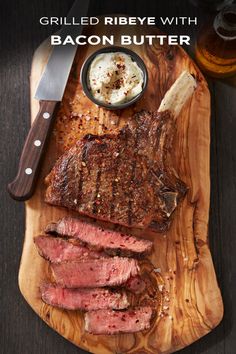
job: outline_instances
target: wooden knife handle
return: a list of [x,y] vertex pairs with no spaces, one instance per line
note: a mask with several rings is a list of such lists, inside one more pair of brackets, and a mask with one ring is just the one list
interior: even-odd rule
[[27,200],[31,197],[34,192],[38,174],[41,160],[46,147],[46,143],[52,127],[54,119],[56,107],[59,103],[55,101],[40,101],[40,108],[38,113],[27,136],[21,156],[19,164],[18,173],[14,181],[8,184],[8,189],[9,193],[13,199],[21,201]]

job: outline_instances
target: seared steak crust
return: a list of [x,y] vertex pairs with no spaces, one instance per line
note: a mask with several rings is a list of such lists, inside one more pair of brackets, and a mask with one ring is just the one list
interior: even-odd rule
[[169,159],[175,130],[173,118],[169,112],[153,113],[142,111],[134,116],[130,123],[125,126],[117,135],[87,135],[76,143],[77,144],[61,156],[46,179],[47,186],[45,201],[51,204],[66,207],[91,217],[131,227],[145,228],[150,224],[160,230],[164,230],[168,228],[171,214],[175,209],[179,200],[183,197],[186,191],[186,186],[176,175],[173,169],[169,167],[171,163]]

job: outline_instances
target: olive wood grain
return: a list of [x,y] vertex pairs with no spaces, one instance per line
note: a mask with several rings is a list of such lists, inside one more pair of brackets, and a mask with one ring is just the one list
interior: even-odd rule
[[[120,353],[153,354],[174,352],[190,344],[208,333],[221,321],[223,314],[223,304],[214,269],[208,243],[208,222],[210,187],[209,162],[210,127],[210,97],[206,81],[198,69],[185,52],[178,46],[160,46],[156,45],[150,46],[130,47],[142,57],[147,66],[149,77],[148,87],[142,99],[129,109],[113,112],[97,107],[84,96],[79,81],[80,68],[86,57],[99,47],[86,46],[79,48],[60,109],[57,115],[55,128],[51,137],[48,151],[41,172],[35,195],[26,204],[26,226],[25,239],[19,274],[19,284],[22,294],[33,309],[49,326],[76,345],[93,353],[101,354]],[[53,166],[57,157],[78,139],[87,133],[101,134],[117,130],[124,125],[133,113],[142,109],[154,110],[158,108],[165,93],[184,69],[188,71],[196,78],[198,84],[193,96],[181,112],[176,121],[176,132],[172,154],[172,162],[179,175],[185,182],[189,188],[187,195],[176,211],[172,225],[168,232],[161,234],[148,230],[143,231],[132,229],[132,233],[154,241],[154,252],[149,258],[155,268],[155,272],[144,265],[144,275],[151,272],[155,277],[161,298],[157,310],[157,315],[150,330],[141,333],[106,336],[95,336],[85,332],[83,314],[78,311],[68,311],[54,308],[42,302],[39,292],[40,283],[50,277],[49,266],[37,253],[33,244],[33,237],[40,233],[46,224],[66,215],[77,215],[62,208],[53,207],[44,203],[45,186],[43,180]],[[49,43],[45,42],[36,51],[33,61],[31,75],[31,92],[34,92],[35,86],[47,60],[50,50]],[[128,29],[123,26],[112,29],[118,38],[120,33],[140,34],[149,33],[159,34],[158,30],[146,30],[142,27],[135,26]],[[106,34],[108,29],[99,24],[92,30],[98,34]],[[32,118],[34,117],[39,104],[31,97]]]

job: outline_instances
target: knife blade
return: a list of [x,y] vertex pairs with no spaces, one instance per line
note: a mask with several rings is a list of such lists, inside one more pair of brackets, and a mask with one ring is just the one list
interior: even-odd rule
[[[75,54],[77,49],[76,45],[63,45],[55,46],[39,83],[35,94],[35,98],[39,100],[56,101],[61,101],[64,93],[65,88],[68,78]],[[76,0],[66,18],[69,22],[76,14],[80,14],[80,17],[84,17],[87,13],[89,5],[89,0],[82,0],[80,1]],[[60,31],[60,37],[65,38],[67,34],[74,35],[80,35],[82,32],[82,25],[78,25],[71,28],[69,34],[68,26],[64,26]]]
[[[13,182],[8,184],[8,192],[13,199],[23,201],[29,199],[34,192],[40,165],[46,145],[53,123],[56,111],[63,96],[66,85],[76,52],[77,47],[69,44],[65,46],[54,46],[44,71],[40,80],[34,97],[39,101],[39,111],[29,132],[24,145],[21,156],[17,175]],[[88,11],[89,5],[89,0],[76,0],[73,5],[66,18],[68,23],[74,16],[79,17],[85,17]],[[76,25],[69,29],[65,24],[60,30],[60,34],[63,39],[67,34],[76,35],[80,35],[83,29],[81,25]]]

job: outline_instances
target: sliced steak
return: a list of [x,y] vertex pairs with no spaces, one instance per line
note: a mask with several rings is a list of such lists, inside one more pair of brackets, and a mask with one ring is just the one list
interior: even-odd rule
[[95,334],[109,334],[128,333],[132,333],[144,330],[150,328],[153,311],[151,307],[147,306],[132,309],[124,311],[104,310],[100,310],[88,312],[85,315],[85,330],[90,333]]
[[[58,263],[75,261],[89,259],[97,259],[109,257],[105,253],[92,250],[84,246],[77,244],[76,245],[68,241],[63,239],[50,236],[41,235],[34,238],[34,242],[39,253],[42,257],[52,263]],[[139,275],[132,277],[130,277],[124,285],[125,288],[134,293],[138,294],[144,291],[146,285]]]
[[146,284],[144,280],[138,275],[138,276],[133,277],[129,278],[125,284],[125,288],[131,292],[135,294],[139,294],[143,292],[146,288]]
[[34,238],[34,242],[39,253],[42,257],[49,261],[53,263],[59,263],[65,261],[71,261],[83,259],[98,259],[104,257],[104,253],[91,250],[84,246],[80,245],[76,245],[65,240],[64,239],[41,235]]
[[116,231],[106,229],[102,229],[101,227],[84,222],[78,219],[69,217],[65,217],[56,223],[49,224],[46,229],[46,233],[54,233],[58,234],[62,236],[67,236],[75,238],[85,243],[89,246],[98,250],[103,250],[112,255],[118,255],[129,256],[133,255],[138,256],[143,256],[151,252],[153,243],[151,241],[120,233]]
[[87,135],[81,139],[70,149],[60,157],[45,181],[47,185],[45,201],[53,205],[62,206],[76,211],[84,215],[129,227],[147,228],[150,224],[161,231],[168,229],[170,217],[186,191],[186,186],[178,177],[172,166],[171,156],[172,142],[175,131],[174,119],[169,111],[151,113],[143,111],[136,114],[130,122],[117,134],[99,136],[95,135]]
[[42,300],[46,303],[53,306],[62,308],[70,310],[83,310],[88,311],[102,309],[124,309],[129,306],[129,302],[125,291],[117,291],[115,292],[108,289],[101,288],[83,289],[68,289],[53,285],[54,284],[44,284],[41,289]]
[[119,286],[127,282],[128,278],[138,275],[139,269],[137,260],[128,258],[112,257],[114,258],[105,258],[98,260],[94,259],[81,261],[77,262],[71,262],[56,264],[52,264],[51,266],[56,283],[64,287],[70,288],[89,287]]

